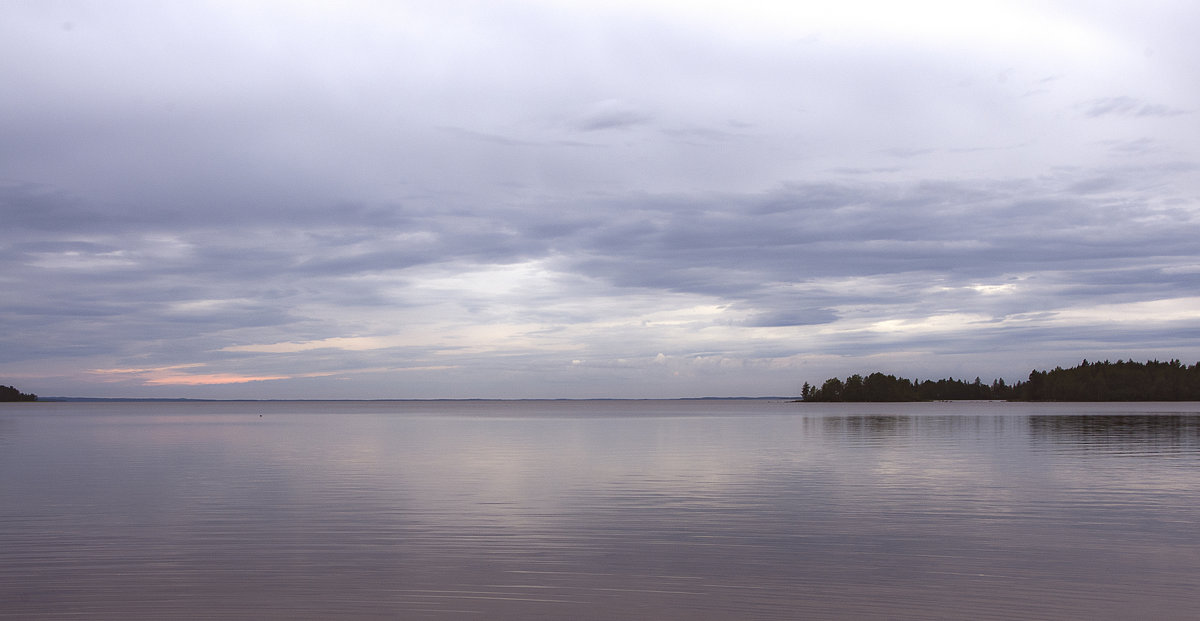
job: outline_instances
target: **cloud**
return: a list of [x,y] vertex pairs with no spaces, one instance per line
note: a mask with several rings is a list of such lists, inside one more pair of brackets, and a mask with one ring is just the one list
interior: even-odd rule
[[1081,105],[1086,117],[1093,118],[1108,116],[1157,117],[1169,117],[1190,114],[1190,112],[1159,104],[1152,104],[1127,96],[1118,96],[1091,100]]
[[224,347],[219,351],[234,352],[263,353],[291,353],[321,349],[328,349],[356,351],[379,349],[391,346],[385,341],[378,338],[366,337],[334,337],[315,341],[241,345]]
[[499,145],[507,147],[518,147],[543,146],[538,143],[530,141],[516,139],[496,134],[484,132],[474,131],[469,129],[456,127],[442,127],[442,131],[465,138]]
[[[140,379],[144,385],[175,386],[297,377],[329,364],[322,375],[385,368],[460,368],[465,356],[552,356],[563,347],[596,369],[606,360],[651,356],[663,348],[724,351],[729,360],[792,356],[791,347],[850,354],[919,347],[948,353],[995,347],[1010,335],[1044,338],[1062,324],[1061,309],[1104,300],[1166,299],[1196,289],[1196,274],[1177,266],[1174,256],[1189,256],[1195,220],[1141,204],[1133,221],[1125,213],[1137,199],[1122,170],[1109,170],[1104,189],[1092,182],[1094,170],[1042,180],[790,185],[762,195],[611,197],[592,205],[587,218],[534,206],[511,206],[471,216],[481,224],[458,229],[435,219],[420,226],[438,233],[413,232],[412,221],[397,221],[404,233],[389,233],[367,221],[333,221],[315,229],[313,221],[261,235],[262,224],[215,241],[208,227],[176,227],[171,237],[158,232],[93,237],[90,242],[65,241],[83,233],[61,228],[62,241],[45,240],[18,248],[15,274],[53,285],[25,300],[22,321],[43,324],[64,311],[95,320],[80,324],[58,321],[56,338],[11,339],[10,354],[78,356],[80,344],[96,344],[92,353],[137,352],[156,340],[209,365],[246,367],[237,373],[176,373]],[[46,258],[48,253],[102,257],[116,252],[125,259],[118,264],[96,259],[83,271]],[[1129,334],[1146,335],[1131,323],[1115,335],[1073,339],[1113,347]],[[816,328],[826,334],[773,332],[767,349],[746,331]],[[285,368],[296,364],[306,373],[254,373],[254,369]],[[1145,315],[1175,326],[1182,320],[1151,309]],[[1081,336],[1091,320],[1070,313]],[[1096,202],[1099,190],[1118,192],[1118,199]],[[1119,234],[1105,224],[1115,218],[1125,223]],[[486,249],[502,238],[504,252]],[[259,238],[273,240],[269,247],[254,247]],[[399,256],[384,247],[406,247]],[[938,316],[972,318],[947,322]]]
[[572,126],[579,131],[590,132],[608,130],[627,129],[648,123],[652,119],[652,115],[626,102],[618,100],[605,100],[592,105],[574,120]]
[[197,386],[235,384],[286,379],[290,376],[279,375],[275,376],[250,376],[225,373],[209,374],[191,373],[184,370],[205,366],[201,364],[186,364],[154,368],[133,368],[93,369],[89,372],[100,377],[102,381],[119,381],[131,377],[148,386]]
[[779,327],[824,324],[831,323],[837,319],[837,314],[832,310],[816,308],[818,309],[784,310],[755,314],[746,320],[745,325],[752,327]]

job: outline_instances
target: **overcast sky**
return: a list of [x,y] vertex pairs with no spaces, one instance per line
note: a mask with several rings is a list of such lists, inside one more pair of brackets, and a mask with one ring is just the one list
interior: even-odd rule
[[7,0],[0,21],[0,380],[39,395],[246,398],[666,397],[798,394],[801,382],[879,370],[908,377],[1024,380],[1030,370],[1094,359],[1200,358],[1200,2],[1180,1],[824,2],[687,1],[69,2]]

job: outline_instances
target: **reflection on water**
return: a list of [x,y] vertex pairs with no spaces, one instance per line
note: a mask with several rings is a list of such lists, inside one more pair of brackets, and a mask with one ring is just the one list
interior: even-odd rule
[[1200,441],[1200,414],[1154,413],[1150,414],[1073,414],[1067,415],[1041,414],[1029,416],[991,415],[970,416],[862,415],[828,416],[821,419],[822,430],[826,435],[850,442],[875,443],[893,443],[909,441],[915,437],[929,439],[940,436],[957,442],[970,435],[983,433],[996,437],[1014,433],[1026,434],[1038,443],[1055,447],[1123,454],[1146,452],[1157,454],[1182,451],[1195,452]]
[[736,400],[732,402],[561,402],[35,404],[0,409],[0,618],[151,618],[660,619],[1194,618],[1200,584],[1199,508],[1200,408],[1197,404],[796,404]]
[[1076,415],[1059,416],[1055,415],[1030,417],[1029,422],[1031,437],[1038,441],[1085,450],[1094,450],[1123,454],[1142,452],[1157,454],[1181,452],[1195,453],[1200,443],[1200,416],[1193,414],[1163,414]]

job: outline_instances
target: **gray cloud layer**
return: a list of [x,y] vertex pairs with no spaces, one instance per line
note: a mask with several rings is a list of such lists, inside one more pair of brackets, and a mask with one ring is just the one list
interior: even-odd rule
[[1183,9],[1153,6],[1131,27],[1118,4],[1101,10],[942,16],[917,10],[902,24],[773,10],[600,7],[489,3],[451,9],[365,3],[349,9],[197,3],[169,6],[28,3],[0,22],[0,75],[22,95],[0,100],[0,250],[6,294],[0,306],[0,376],[38,393],[283,397],[648,396],[794,393],[800,381],[877,368],[910,375],[989,374],[1016,379],[1033,366],[1074,363],[1078,357],[1200,356],[1196,89],[1186,73],[1197,44],[1177,27]]

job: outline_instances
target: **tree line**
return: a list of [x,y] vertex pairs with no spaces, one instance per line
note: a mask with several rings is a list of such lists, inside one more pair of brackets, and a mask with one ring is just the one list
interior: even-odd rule
[[1200,364],[1186,365],[1177,360],[1139,362],[1118,360],[1093,363],[1084,360],[1080,365],[1066,369],[1058,367],[1050,371],[1031,371],[1028,380],[1009,385],[1001,378],[985,384],[978,376],[971,382],[951,378],[938,380],[910,380],[876,372],[864,377],[855,373],[845,379],[831,378],[817,387],[804,382],[800,396],[804,401],[825,402],[883,402],[961,400],[1061,401],[1200,401]]
[[11,386],[0,386],[0,402],[31,401],[36,401],[38,397],[34,394],[27,393],[23,393]]

